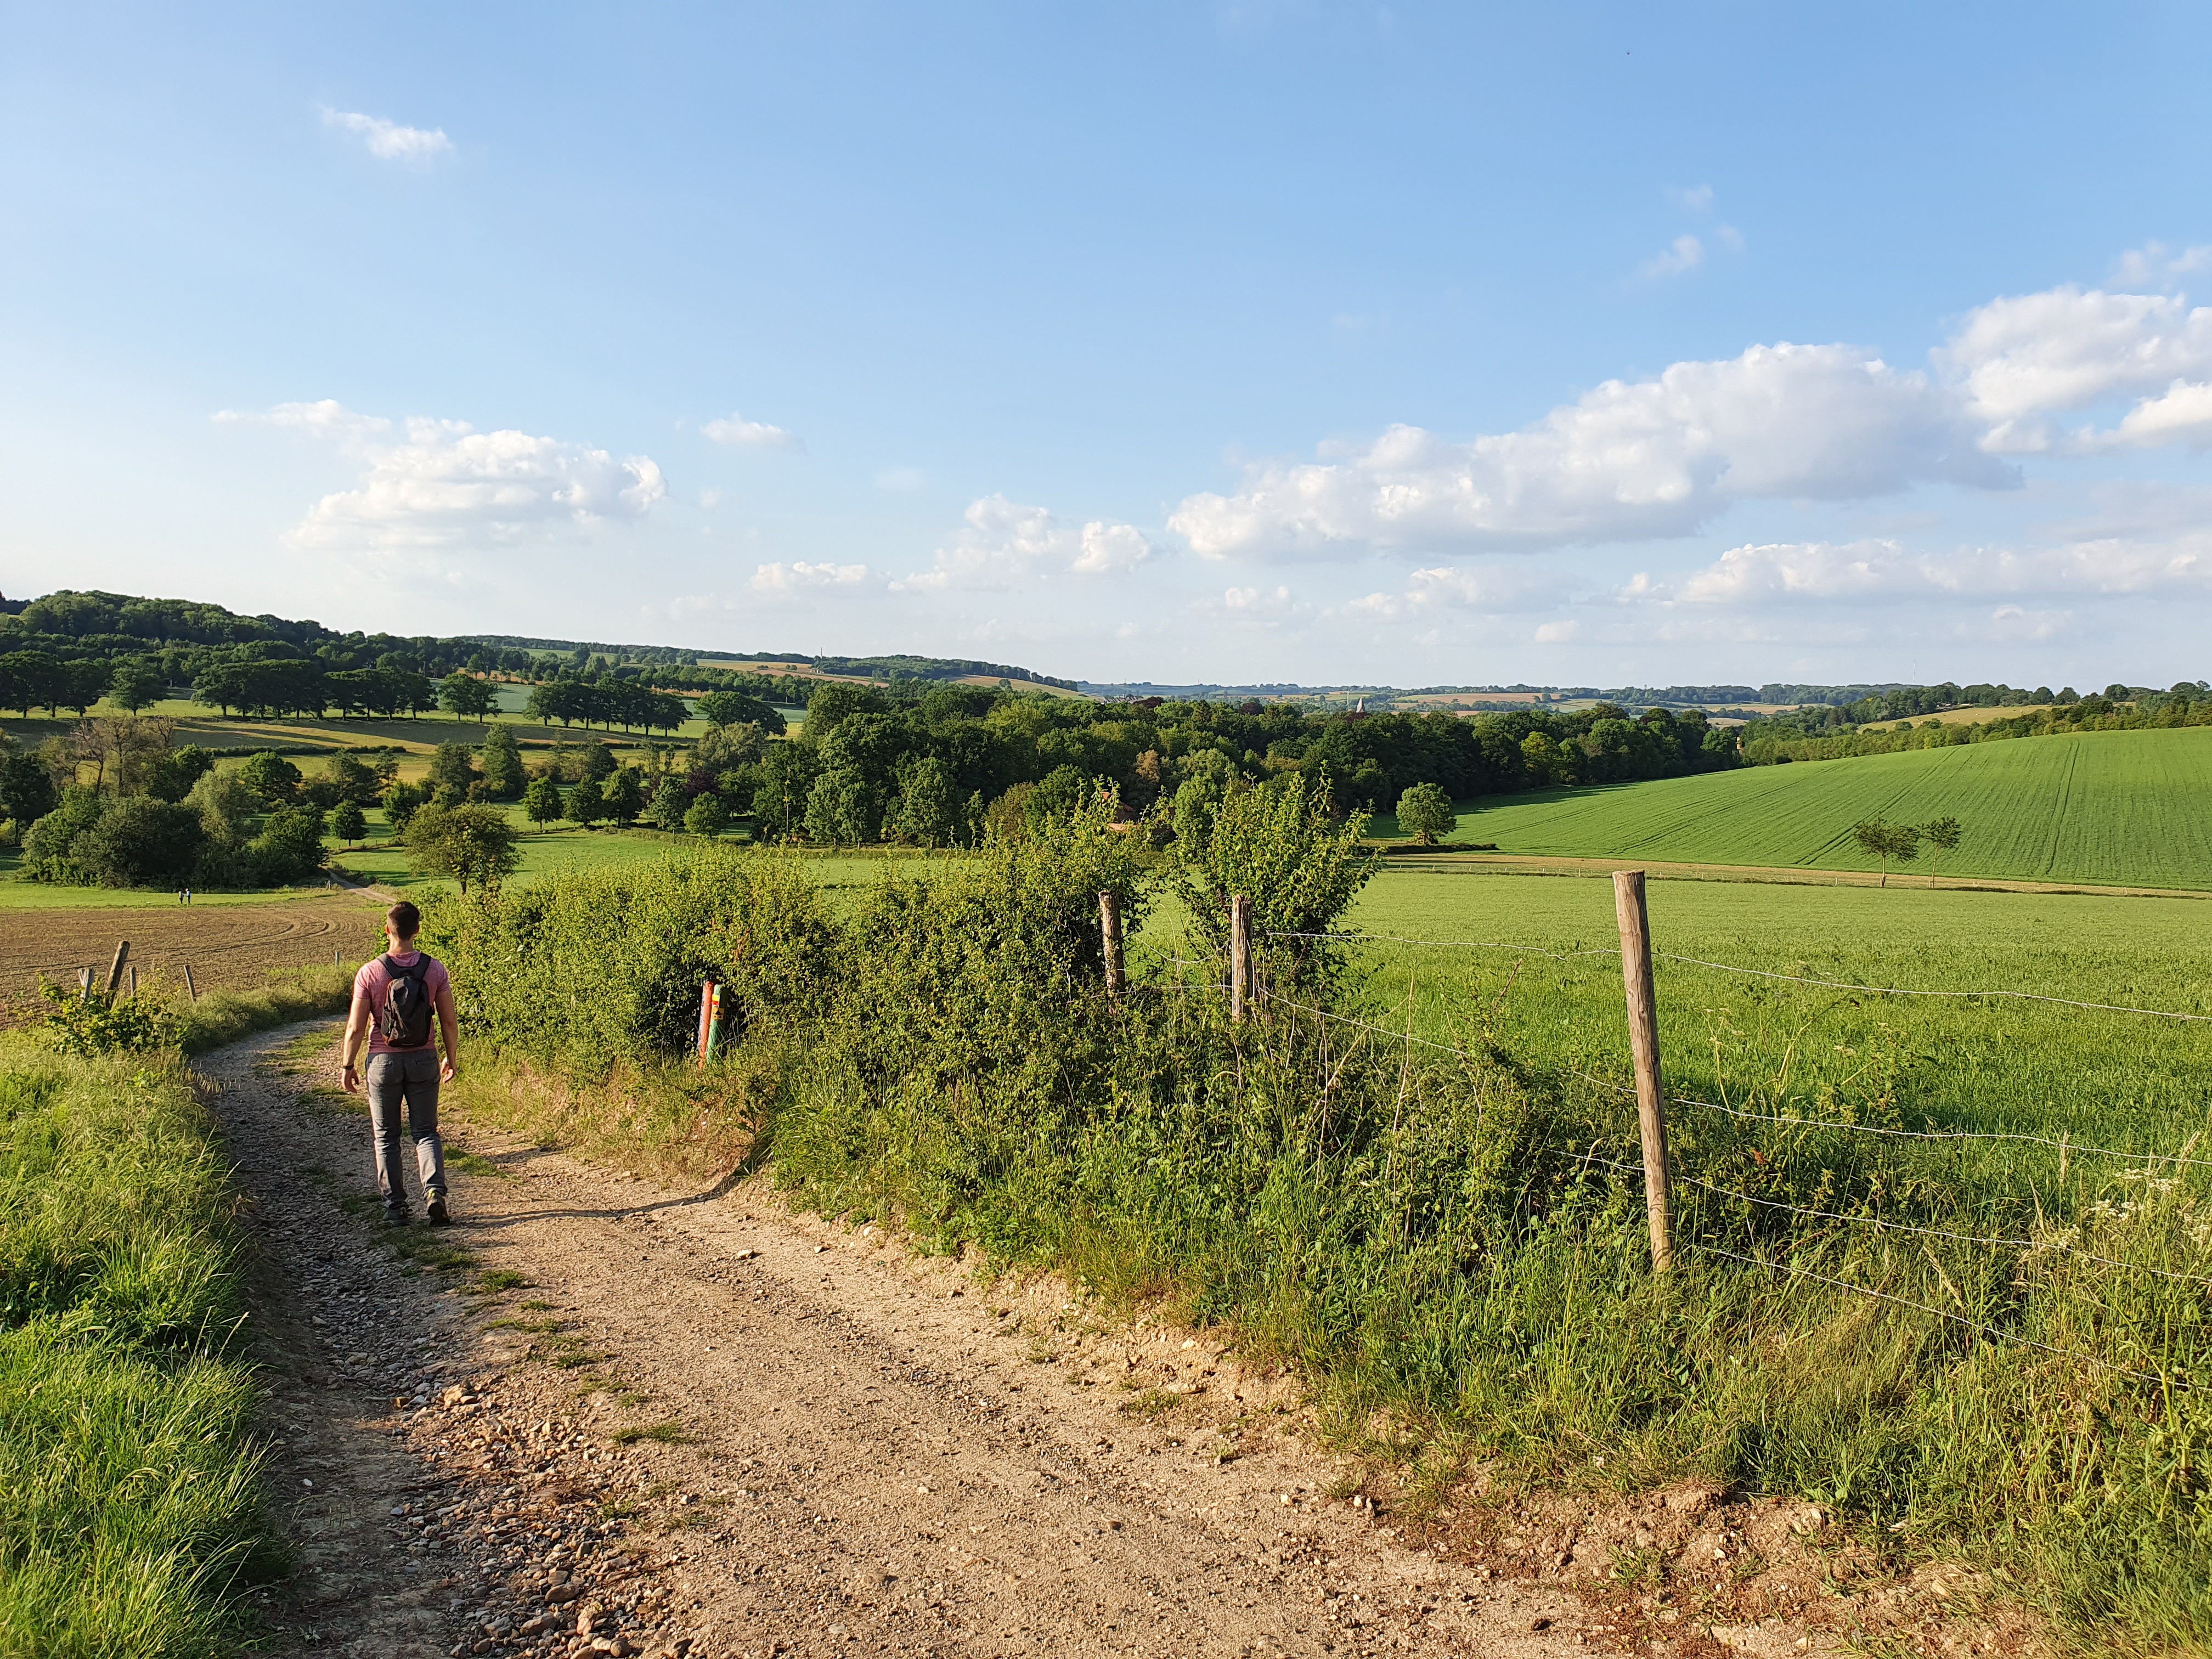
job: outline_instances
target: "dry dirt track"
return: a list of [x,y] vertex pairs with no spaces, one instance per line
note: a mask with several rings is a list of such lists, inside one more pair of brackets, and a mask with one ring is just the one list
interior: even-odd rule
[[[269,1600],[281,1652],[379,1656],[511,1652],[795,1656],[1552,1654],[1626,1646],[1598,1607],[1556,1586],[1513,1585],[1414,1548],[1361,1501],[1328,1495],[1336,1472],[1298,1431],[1292,1391],[1178,1331],[1103,1327],[1045,1286],[988,1288],[866,1230],[855,1235],[781,1212],[758,1192],[673,1193],[471,1130],[450,1230],[409,1229],[402,1248],[459,1246],[475,1259],[462,1269],[405,1272],[359,1208],[368,1175],[365,1121],[330,1095],[329,1024],[270,1034],[203,1060],[263,1247],[256,1316],[271,1376],[269,1426],[283,1441],[274,1476],[301,1570]],[[1719,1652],[1680,1626],[1643,1652]]]

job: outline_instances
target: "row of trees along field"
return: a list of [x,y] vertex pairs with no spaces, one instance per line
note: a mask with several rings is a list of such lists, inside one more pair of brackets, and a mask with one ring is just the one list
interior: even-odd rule
[[[1753,766],[1838,758],[2081,732],[2151,729],[2212,724],[2212,683],[2186,680],[2162,691],[2115,684],[2100,692],[2080,696],[2071,690],[2015,694],[2007,702],[1989,702],[1967,695],[2008,688],[1939,686],[1897,691],[1849,706],[1798,709],[1750,721],[1741,731],[1743,760]],[[1956,708],[2029,705],[2023,714],[1976,722],[1926,720],[1902,728],[1861,729],[1863,723],[1895,721]]]
[[[682,692],[732,692],[769,702],[793,695],[788,678],[699,665],[693,653],[671,648],[465,636],[447,638],[337,632],[313,622],[237,615],[215,605],[63,591],[15,607],[0,601],[0,708],[83,714],[102,701],[131,713],[182,695],[225,715],[409,717],[442,708],[462,718],[485,718],[495,705],[490,677],[541,683],[561,692],[551,704],[532,703],[537,718],[567,724],[672,732],[684,722]],[[1042,681],[1047,678],[1012,665],[913,658],[793,659],[829,672],[879,675],[896,681],[979,672]]]

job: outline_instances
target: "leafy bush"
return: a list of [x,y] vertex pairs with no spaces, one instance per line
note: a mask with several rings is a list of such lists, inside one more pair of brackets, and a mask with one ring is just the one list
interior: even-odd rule
[[35,879],[55,883],[116,887],[183,885],[193,878],[206,838],[200,815],[185,806],[142,796],[117,800],[83,787],[68,790],[60,806],[33,825],[25,847],[24,869]]
[[263,885],[281,885],[307,881],[323,867],[327,855],[323,841],[325,827],[322,813],[306,808],[287,808],[270,814],[259,834],[247,847],[251,866]]
[[40,1021],[58,1052],[85,1057],[116,1052],[144,1052],[175,1045],[182,1036],[183,1024],[170,1007],[149,995],[120,995],[112,1001],[99,994],[86,999],[78,990],[41,980],[41,995],[52,1006]]
[[301,769],[273,750],[261,750],[248,757],[238,773],[239,779],[262,800],[273,805],[289,801],[302,782]]

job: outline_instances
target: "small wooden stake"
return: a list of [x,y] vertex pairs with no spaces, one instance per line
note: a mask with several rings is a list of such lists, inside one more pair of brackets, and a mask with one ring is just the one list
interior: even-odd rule
[[1102,891],[1098,894],[1106,987],[1109,999],[1118,1000],[1122,996],[1125,984],[1121,927],[1117,896],[1111,891]]
[[114,997],[122,981],[128,957],[130,946],[128,939],[119,942],[108,974],[106,984],[106,995],[111,1000]]
[[1252,989],[1251,901],[1248,896],[1238,894],[1231,897],[1231,981],[1232,1022],[1240,1023],[1245,1018]]
[[189,1000],[196,1001],[197,994],[191,965],[187,963],[183,965],[183,972]]
[[89,965],[80,969],[81,1001],[89,1002],[93,996],[94,970]]
[[1635,1072],[1653,1267],[1658,1273],[1669,1270],[1672,1261],[1668,1175],[1663,1096],[1644,871],[1616,871],[1613,875],[1630,1038]]
[[133,963],[128,968],[128,990],[131,996],[134,997],[137,994],[138,984],[138,971],[137,964]]

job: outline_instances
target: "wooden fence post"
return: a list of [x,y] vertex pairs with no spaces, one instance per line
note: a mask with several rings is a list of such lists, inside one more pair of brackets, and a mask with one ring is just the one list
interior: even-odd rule
[[92,1000],[94,969],[87,966],[80,969],[80,984],[81,1001],[88,1003]]
[[1123,995],[1125,983],[1121,925],[1117,896],[1110,891],[1102,891],[1098,894],[1106,985],[1109,999],[1118,1000]]
[[183,965],[183,973],[189,1001],[196,1001],[197,996],[191,964],[187,963]]
[[134,963],[128,968],[128,994],[135,999],[138,989],[138,973],[137,965]]
[[1668,1173],[1663,1097],[1644,871],[1615,871],[1613,876],[1630,1038],[1635,1072],[1653,1267],[1656,1273],[1667,1273],[1672,1263]]
[[119,942],[106,979],[105,994],[110,1000],[113,999],[121,983],[130,950],[130,942],[126,939]]
[[1238,894],[1231,897],[1231,983],[1232,1022],[1241,1023],[1245,1018],[1252,993],[1253,975],[1251,928],[1251,901],[1248,896]]

